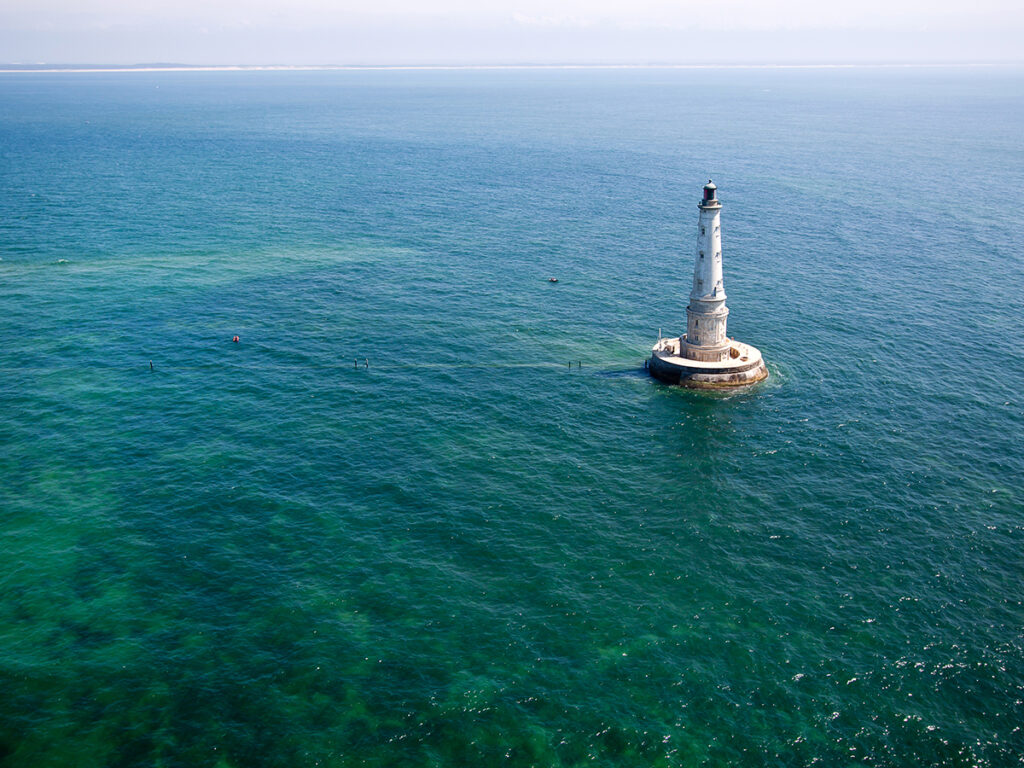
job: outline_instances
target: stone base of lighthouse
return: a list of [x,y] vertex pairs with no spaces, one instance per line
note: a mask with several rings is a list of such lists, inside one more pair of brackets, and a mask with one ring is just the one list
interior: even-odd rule
[[759,350],[741,342],[731,341],[723,354],[716,353],[700,356],[719,359],[695,359],[691,356],[697,348],[687,344],[685,333],[682,337],[661,339],[654,347],[649,363],[650,374],[667,383],[676,384],[695,389],[721,389],[749,385],[766,379],[769,374]]

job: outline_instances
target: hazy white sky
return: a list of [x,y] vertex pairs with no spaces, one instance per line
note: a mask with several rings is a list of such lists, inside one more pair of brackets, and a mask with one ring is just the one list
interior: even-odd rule
[[674,0],[333,0],[0,0],[0,62],[121,63],[152,62],[282,64],[650,63],[755,63],[961,61],[1024,61],[1024,0]]

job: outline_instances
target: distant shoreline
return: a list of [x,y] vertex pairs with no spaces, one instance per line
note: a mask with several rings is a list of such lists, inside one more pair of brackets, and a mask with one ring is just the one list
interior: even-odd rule
[[646,70],[669,69],[689,70],[710,69],[868,69],[891,68],[979,68],[1021,66],[1020,62],[949,62],[945,63],[865,63],[743,64],[483,64],[461,65],[193,65],[179,64],[157,65],[0,65],[0,74],[29,73],[94,73],[147,72],[239,72],[280,71],[437,71],[462,70]]

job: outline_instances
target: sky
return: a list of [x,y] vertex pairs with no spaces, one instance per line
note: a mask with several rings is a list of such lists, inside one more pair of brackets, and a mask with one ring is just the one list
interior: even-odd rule
[[940,63],[1024,62],[1024,0],[607,0],[259,0],[0,0],[0,63],[95,64],[176,63],[206,65],[687,64]]

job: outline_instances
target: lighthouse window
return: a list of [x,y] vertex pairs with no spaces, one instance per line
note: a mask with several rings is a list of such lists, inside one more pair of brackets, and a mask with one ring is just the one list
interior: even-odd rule
[[702,236],[705,235],[705,228],[703,225],[701,228],[701,234]]
[[703,259],[704,257],[704,253],[702,250],[699,255],[700,255],[700,259]]

